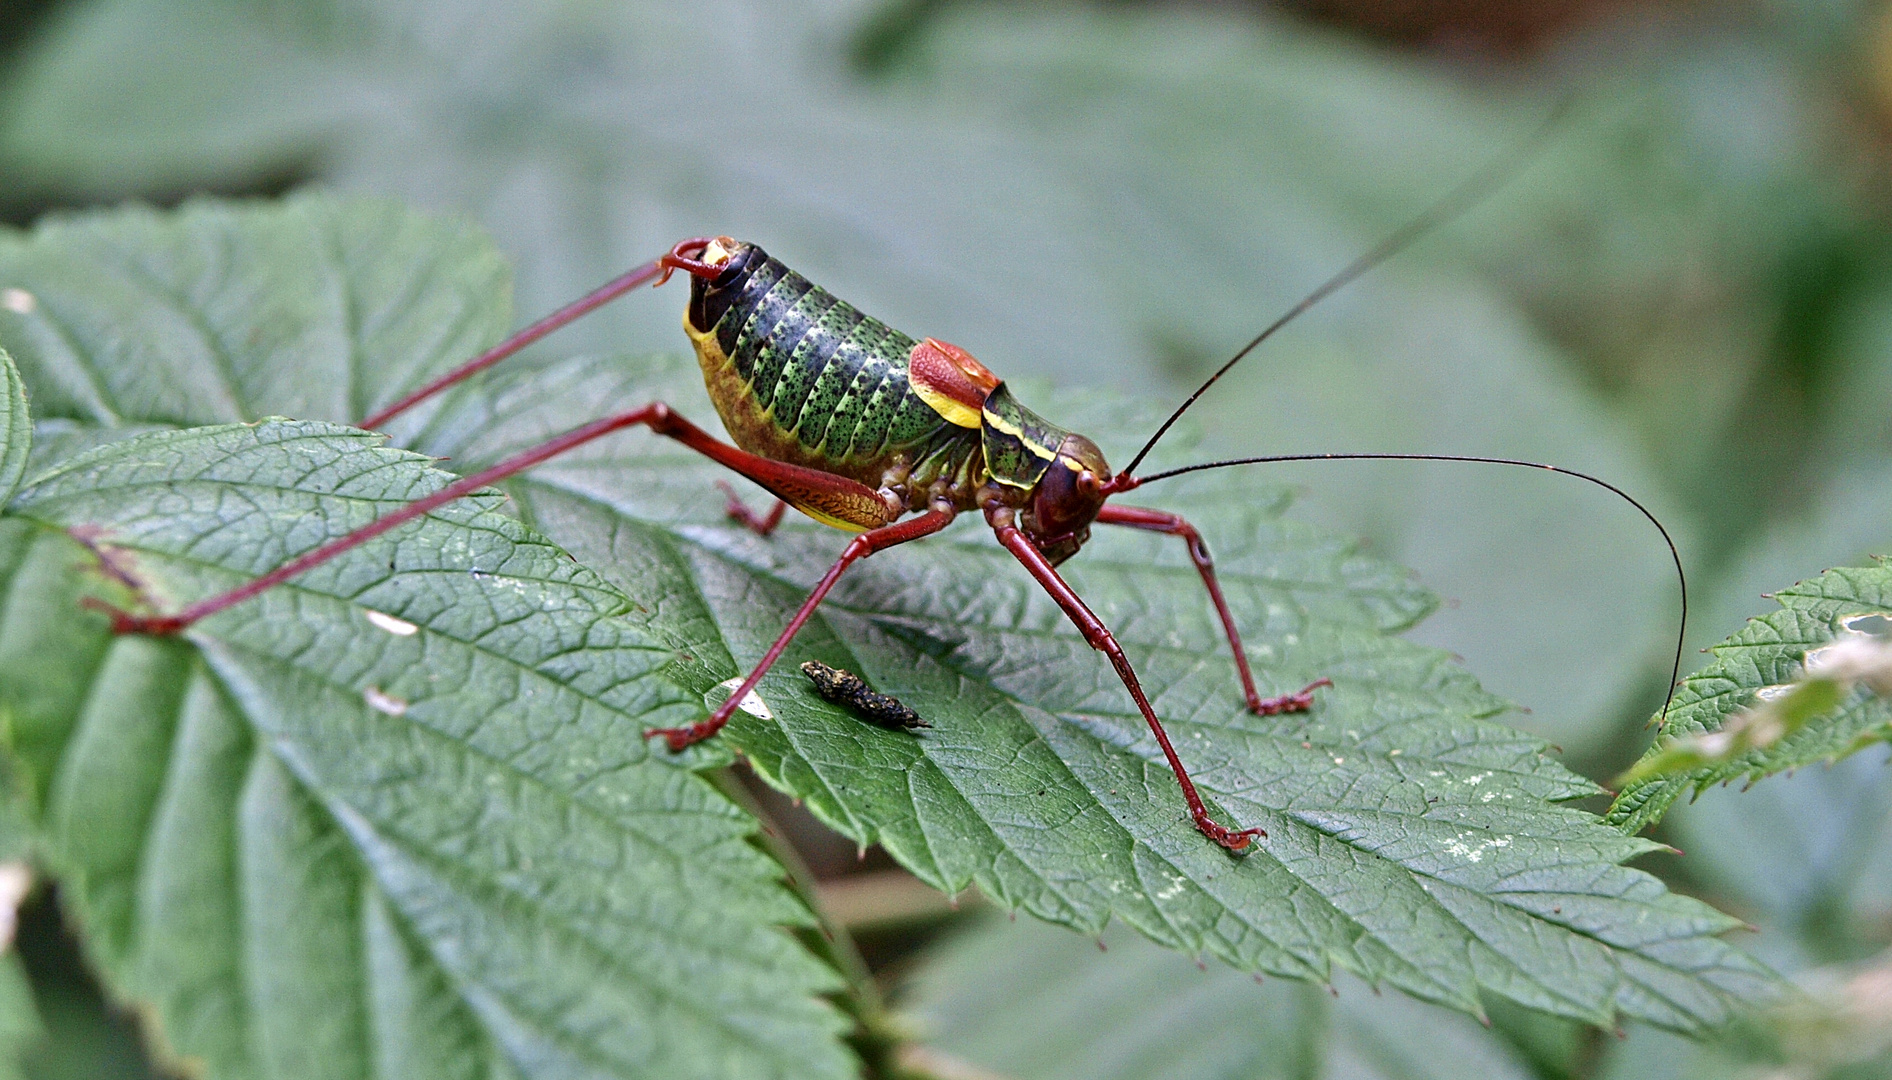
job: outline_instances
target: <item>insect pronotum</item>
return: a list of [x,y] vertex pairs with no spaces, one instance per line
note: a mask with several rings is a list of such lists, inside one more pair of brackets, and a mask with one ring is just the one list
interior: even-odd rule
[[[1213,819],[1116,638],[1055,569],[1084,545],[1094,523],[1167,533],[1182,539],[1221,621],[1249,711],[1263,715],[1310,709],[1326,678],[1282,696],[1261,697],[1201,534],[1180,516],[1157,509],[1112,505],[1111,499],[1144,485],[1191,471],[1270,461],[1332,459],[1453,460],[1541,468],[1588,480],[1627,500],[1660,530],[1681,577],[1680,557],[1662,524],[1629,494],[1596,477],[1530,461],[1436,454],[1306,454],[1207,462],[1148,476],[1134,475],[1147,454],[1180,415],[1226,372],[1288,321],[1480,199],[1527,157],[1519,153],[1500,160],[1340,272],[1263,330],[1177,408],[1122,471],[1113,473],[1092,440],[1042,419],[1019,402],[1002,380],[961,348],[933,339],[914,340],[833,297],[755,246],[725,237],[691,239],[528,327],[446,375],[362,420],[369,430],[622,294],[682,271],[691,277],[686,326],[702,368],[709,394],[734,445],[722,442],[658,402],[580,426],[329,542],[238,588],[197,601],[170,615],[140,615],[107,608],[118,633],[174,634],[438,507],[614,431],[640,425],[694,449],[773,493],[781,502],[766,516],[753,515],[731,496],[731,515],[766,537],[788,506],[855,535],[756,665],[726,701],[704,718],[684,727],[648,731],[675,752],[716,734],[766,674],[849,565],[878,551],[935,534],[963,513],[980,512],[999,542],[1058,604],[1092,647],[1106,655],[1155,737],[1178,783],[1196,829],[1231,852],[1245,850],[1262,828],[1231,828]],[[1672,682],[1682,656],[1679,632]]]

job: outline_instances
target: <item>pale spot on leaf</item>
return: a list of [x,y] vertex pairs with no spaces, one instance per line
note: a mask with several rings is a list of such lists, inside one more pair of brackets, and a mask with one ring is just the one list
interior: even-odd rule
[[[742,699],[738,706],[741,711],[765,720],[774,720],[773,713],[756,691],[752,690]],[[733,692],[743,683],[743,677],[735,677],[718,684],[718,688]]]
[[365,615],[368,621],[378,628],[395,635],[404,637],[414,635],[420,629],[416,625],[383,612],[367,608]]
[[391,716],[403,716],[409,707],[409,702],[385,692],[377,687],[369,686],[363,692],[363,698],[370,707]]

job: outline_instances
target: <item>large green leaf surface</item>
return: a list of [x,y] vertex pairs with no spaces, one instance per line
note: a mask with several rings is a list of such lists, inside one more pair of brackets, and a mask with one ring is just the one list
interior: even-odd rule
[[[848,575],[760,689],[769,717],[737,713],[726,736],[762,774],[861,844],[878,842],[923,879],[951,893],[973,884],[1003,904],[1091,932],[1121,918],[1167,946],[1290,977],[1325,980],[1336,966],[1475,1013],[1481,986],[1543,1009],[1600,1022],[1623,1013],[1685,1028],[1723,1018],[1733,999],[1767,984],[1762,971],[1712,936],[1732,923],[1617,863],[1649,848],[1608,834],[1590,814],[1553,805],[1596,790],[1545,756],[1540,741],[1486,719],[1503,708],[1437,651],[1387,636],[1423,615],[1431,600],[1394,568],[1282,515],[1282,493],[1236,474],[1140,491],[1138,501],[1184,512],[1204,530],[1267,693],[1287,692],[1321,675],[1336,680],[1313,714],[1258,718],[1243,711],[1213,612],[1179,543],[1105,528],[1064,572],[1123,641],[1197,780],[1227,819],[1270,832],[1256,852],[1234,860],[1196,834],[1158,749],[1111,669],[975,521],[925,543],[880,554]],[[722,684],[759,656],[839,549],[837,533],[797,520],[763,541],[723,521],[716,469],[666,443],[634,436],[552,463],[510,487],[526,515],[663,617],[691,656],[673,672],[719,702]],[[599,410],[700,399],[700,377],[685,363],[582,358],[497,382],[486,405],[441,415],[419,444],[470,469],[556,431],[583,402]],[[794,667],[808,657],[859,672],[934,721],[921,737],[873,729],[820,701]],[[1092,397],[1042,397],[1045,409],[1079,429],[1108,434],[1139,418]]]
[[[1216,621],[1180,543],[1144,534],[1099,536],[1068,568],[1070,580],[1119,632],[1198,779],[1224,818],[1270,831],[1260,850],[1232,859],[1188,825],[1176,784],[1113,673],[974,520],[928,543],[879,555],[851,574],[761,690],[771,718],[739,713],[727,734],[684,760],[712,766],[735,750],[850,838],[880,843],[927,881],[954,893],[973,883],[1002,903],[1089,931],[1117,918],[1172,947],[1291,977],[1325,981],[1334,966],[1475,1013],[1483,991],[1601,1024],[1626,1014],[1685,1029],[1716,1022],[1771,977],[1716,936],[1735,922],[1618,863],[1651,847],[1556,803],[1597,790],[1544,755],[1542,742],[1489,719],[1504,708],[1439,652],[1391,637],[1430,610],[1431,598],[1396,568],[1282,514],[1284,495],[1237,473],[1149,489],[1147,502],[1187,512],[1207,533],[1267,692],[1290,691],[1321,675],[1336,680],[1312,715],[1255,718],[1242,710]],[[762,651],[838,548],[839,534],[798,520],[765,541],[727,523],[708,463],[644,433],[626,433],[512,485],[525,518],[602,574],[594,600],[641,633],[608,671],[578,663],[549,677],[632,695],[611,718],[690,709],[655,688],[684,686],[693,702],[710,701]],[[339,432],[272,426],[144,435],[102,458],[73,460],[22,498],[22,510],[49,527],[105,526],[106,553],[130,546],[165,569],[127,571],[166,609],[263,569],[425,484],[385,482],[340,514],[252,515],[244,508],[293,472],[289,505],[353,474],[270,458],[299,429],[324,448]],[[370,549],[205,626],[201,674],[229,709],[276,708],[307,699],[273,665],[285,655],[345,687],[334,690],[365,716],[367,688],[415,702],[417,682],[457,683],[459,668],[412,657],[398,674],[350,657],[393,645],[358,610],[378,605],[420,626],[496,618],[538,662],[567,655],[513,613],[507,579],[402,572]],[[664,398],[711,424],[698,376],[684,363],[615,357],[516,369],[407,428],[415,447],[468,470],[587,417]],[[871,728],[815,697],[794,666],[810,656],[859,672],[934,720],[922,738]],[[133,474],[149,458],[154,492],[195,468],[243,492],[194,516],[121,497],[87,497],[92,459]],[[1147,422],[1099,399],[1032,397],[1121,456],[1121,433]],[[519,729],[595,747],[586,765],[646,762],[632,722],[615,726],[612,745],[524,708]],[[299,361],[323,378],[333,358],[274,355],[266,338],[230,371],[155,360],[217,389]],[[197,686],[196,654],[181,645],[123,641],[104,654],[179,665],[163,686]],[[167,220],[184,239],[229,221],[207,205]],[[116,333],[65,337],[73,361],[111,356]],[[452,542],[438,565],[493,572],[480,547]],[[216,311],[166,294],[140,301],[216,326]],[[24,734],[51,777],[67,737]],[[294,213],[351,216],[346,204],[292,202]],[[45,311],[96,305],[77,284]],[[252,649],[273,650],[269,680],[246,667]],[[72,223],[83,235],[114,235],[115,218]],[[49,261],[60,249],[44,232],[22,243]],[[320,793],[330,773],[285,774]],[[157,452],[188,436],[195,458]],[[324,616],[322,594],[346,600],[341,614]],[[286,720],[272,716],[249,721],[272,736]],[[66,688],[73,703],[100,697],[83,685]],[[196,295],[225,296],[213,274]],[[252,210],[266,226],[286,211]]]
[[[1754,704],[1760,692],[1787,685],[1799,676],[1806,653],[1852,634],[1884,635],[1892,621],[1892,569],[1880,563],[1871,566],[1835,568],[1774,594],[1781,609],[1750,620],[1747,626],[1714,648],[1715,662],[1685,679],[1672,698],[1661,736],[1671,739],[1719,730],[1731,717]],[[1625,785],[1609,810],[1608,820],[1630,833],[1657,822],[1680,795],[1739,778],[1757,779],[1784,770],[1835,759],[1892,735],[1892,703],[1862,687],[1853,691],[1836,712],[1813,721],[1773,743],[1723,763],[1702,767],[1680,775],[1654,777]],[[1648,754],[1659,755],[1664,747],[1659,742]]]
[[[113,638],[80,596],[168,606],[239,581],[452,479],[378,437],[316,421],[150,431],[78,454],[56,453],[0,517],[0,693],[21,782],[92,957],[117,995],[146,1004],[161,1048],[218,1076],[844,1076],[854,1071],[838,1013],[817,997],[839,981],[781,929],[811,918],[749,840],[756,823],[705,782],[645,753],[642,728],[688,717],[677,687],[652,673],[673,660],[619,592],[483,498],[448,508],[383,543],[172,639]],[[447,356],[465,322],[434,326],[418,313],[468,313],[488,338],[507,315],[502,275],[483,240],[376,204],[300,200],[282,208],[200,208],[162,219],[136,211],[75,225],[77,242],[9,248],[0,275],[40,301],[8,326],[38,400],[53,402],[66,448],[148,426],[287,404],[332,412],[374,399],[373,372],[418,378]],[[112,387],[87,403],[70,388]]]

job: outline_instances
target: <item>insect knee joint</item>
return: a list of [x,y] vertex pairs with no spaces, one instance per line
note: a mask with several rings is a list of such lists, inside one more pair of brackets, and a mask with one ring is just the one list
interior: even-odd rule
[[1199,568],[1208,569],[1213,566],[1213,560],[1205,540],[1192,528],[1184,534],[1191,559]]

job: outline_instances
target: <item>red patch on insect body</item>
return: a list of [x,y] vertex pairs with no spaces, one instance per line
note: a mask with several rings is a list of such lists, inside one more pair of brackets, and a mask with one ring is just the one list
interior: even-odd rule
[[928,338],[916,345],[909,354],[909,376],[916,393],[930,406],[955,425],[975,429],[981,426],[981,410],[988,394],[1001,383],[997,376],[962,348],[936,339]]

